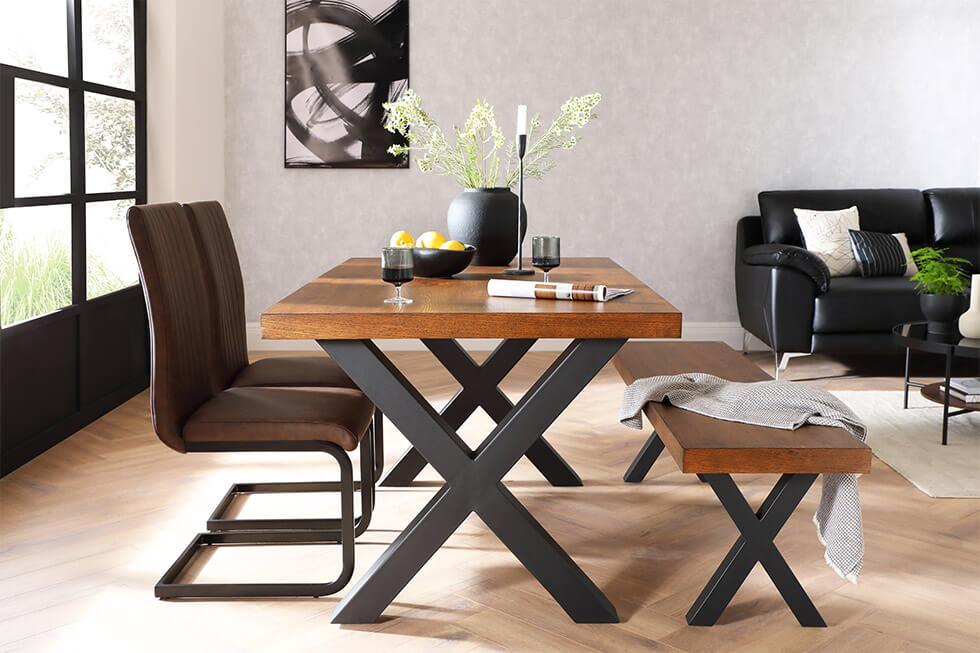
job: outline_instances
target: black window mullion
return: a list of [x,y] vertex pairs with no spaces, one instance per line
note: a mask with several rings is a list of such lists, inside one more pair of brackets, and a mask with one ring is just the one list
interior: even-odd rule
[[129,100],[135,100],[137,96],[135,92],[130,90],[113,87],[86,81],[82,81],[80,85],[84,91]]
[[147,137],[146,76],[146,0],[134,0],[134,59],[135,123],[136,157],[136,204],[143,204],[147,203],[147,172],[146,141]]
[[69,94],[70,170],[71,174],[72,213],[71,218],[72,280],[73,304],[80,305],[87,300],[86,241],[85,205],[84,201],[85,187],[85,149],[84,94],[81,83],[82,79],[82,0],[66,0],[68,20],[68,66],[70,83]]
[[0,208],[5,208],[13,206],[14,196],[14,78],[0,70]]
[[6,64],[0,63],[0,74],[59,87],[66,88],[70,85],[70,80],[66,77],[23,68]]

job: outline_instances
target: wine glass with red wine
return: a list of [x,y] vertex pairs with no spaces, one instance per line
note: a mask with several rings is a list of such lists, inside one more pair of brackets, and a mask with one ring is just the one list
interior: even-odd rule
[[402,285],[410,282],[414,279],[413,266],[413,253],[411,248],[395,247],[387,247],[382,249],[381,262],[381,276],[382,280],[395,286],[395,296],[385,299],[385,303],[402,305],[411,304],[414,300],[402,296]]
[[549,271],[560,266],[560,241],[559,237],[551,236],[536,236],[532,238],[532,263],[534,267],[542,270],[544,274],[543,279],[544,282],[549,282]]

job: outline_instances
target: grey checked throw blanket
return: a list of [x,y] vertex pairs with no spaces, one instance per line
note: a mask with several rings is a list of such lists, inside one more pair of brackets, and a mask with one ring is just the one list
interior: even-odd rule
[[[704,373],[685,373],[679,375],[650,377],[638,380],[626,388],[619,418],[624,425],[638,429],[642,428],[641,410],[648,401],[662,402],[666,399],[676,407],[718,419],[775,428],[794,430],[806,424],[820,425],[844,428],[855,438],[865,441],[866,428],[848,407],[837,398],[822,389],[781,381],[746,383],[732,382]],[[825,547],[825,559],[828,565],[844,578],[855,584],[863,566],[864,545],[862,520],[858,490],[857,474],[823,474],[821,503],[813,519],[820,541]]]

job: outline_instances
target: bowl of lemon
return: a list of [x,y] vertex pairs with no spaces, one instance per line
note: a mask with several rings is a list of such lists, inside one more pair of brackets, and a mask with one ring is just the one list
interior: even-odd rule
[[428,231],[422,234],[416,240],[408,231],[398,231],[390,238],[390,246],[412,248],[414,275],[420,277],[441,278],[450,277],[466,269],[471,264],[477,248],[455,240],[449,240],[437,231]]

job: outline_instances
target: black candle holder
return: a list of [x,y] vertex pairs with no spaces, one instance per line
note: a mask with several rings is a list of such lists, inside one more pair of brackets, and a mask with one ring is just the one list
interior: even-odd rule
[[533,275],[535,271],[523,268],[522,232],[523,196],[523,160],[526,150],[527,137],[525,133],[517,135],[517,151],[519,159],[519,184],[517,216],[517,241],[518,245],[517,252],[517,267],[505,270],[505,274],[512,275]]

